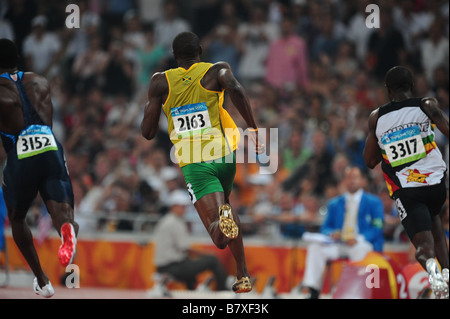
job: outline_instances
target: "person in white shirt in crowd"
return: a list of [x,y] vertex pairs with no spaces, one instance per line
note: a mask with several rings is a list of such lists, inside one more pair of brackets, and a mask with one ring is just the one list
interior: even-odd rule
[[107,52],[102,49],[101,37],[94,35],[89,40],[89,45],[87,50],[78,53],[75,57],[72,69],[72,73],[74,77],[75,87],[78,92],[88,92],[92,87],[99,86],[104,69],[105,69],[108,58]]
[[[123,23],[125,28],[124,32],[123,37],[125,47],[124,55],[132,62],[135,74],[139,71],[138,64],[138,60],[137,51],[145,47],[146,43],[146,37],[143,31],[142,25],[140,19],[135,10],[130,10],[125,13],[123,19]],[[135,86],[138,79],[134,78]]]
[[449,65],[449,39],[445,35],[445,24],[442,20],[436,19],[433,23],[430,28],[429,33],[429,38],[423,41],[422,48],[421,47],[422,64],[426,76],[429,83],[433,84],[433,74],[436,68],[444,65],[448,71]]
[[403,34],[406,48],[410,53],[419,54],[420,47],[424,38],[426,37],[431,24],[436,17],[434,13],[425,11],[415,12],[415,2],[408,0],[401,0],[393,9],[394,20],[398,30]]
[[277,24],[269,22],[267,16],[267,8],[261,5],[255,5],[250,14],[250,22],[240,24],[238,31],[239,36],[242,40],[243,54],[242,54],[239,66],[239,73],[244,84],[251,81],[263,79],[266,71],[265,65],[270,44],[274,40],[279,36],[279,28]]
[[32,29],[32,33],[25,38],[23,45],[23,53],[25,58],[27,70],[32,71],[38,74],[49,76],[56,75],[56,71],[57,65],[61,56],[62,47],[60,39],[53,33],[46,31],[46,27],[48,20],[45,16],[39,15],[34,18],[31,23]]
[[190,24],[185,20],[179,16],[178,7],[176,1],[172,0],[166,0],[164,4],[163,10],[164,14],[161,18],[155,21],[154,29],[155,41],[155,45],[162,45],[165,49],[168,57],[172,57],[172,41],[175,37],[177,35],[182,32],[191,30]]
[[14,31],[11,24],[8,20],[4,18],[4,13],[6,13],[7,9],[2,7],[2,1],[0,1],[0,38],[5,38],[10,40],[14,40],[15,36]]
[[358,8],[357,12],[353,15],[349,21],[347,30],[346,35],[347,40],[351,41],[355,47],[355,52],[359,63],[365,63],[367,55],[367,51],[368,43],[370,36],[374,29],[368,28],[366,26],[366,21],[367,15],[365,10],[368,5],[373,2],[370,0],[361,0],[357,2]]
[[169,274],[177,280],[185,283],[189,290],[195,289],[197,282],[196,276],[202,272],[208,270],[212,271],[216,284],[216,290],[225,290],[226,281],[228,276],[222,264],[216,256],[202,251],[191,248],[191,237],[184,216],[187,207],[192,205],[188,193],[183,190],[175,190],[169,196],[171,204],[170,211],[160,219],[155,228],[154,237],[155,248],[154,263],[159,274]]

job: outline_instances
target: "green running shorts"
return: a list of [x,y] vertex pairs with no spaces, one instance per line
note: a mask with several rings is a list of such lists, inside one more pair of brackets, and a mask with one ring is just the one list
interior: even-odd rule
[[236,170],[236,158],[234,152],[226,156],[212,161],[206,162],[192,163],[185,166],[181,167],[186,183],[191,200],[193,204],[202,197],[210,193],[219,192],[229,193],[232,189]]

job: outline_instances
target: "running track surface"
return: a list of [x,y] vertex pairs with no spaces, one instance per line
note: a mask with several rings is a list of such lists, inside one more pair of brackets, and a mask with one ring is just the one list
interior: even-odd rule
[[[147,292],[143,290],[134,290],[99,288],[74,288],[70,289],[65,287],[55,287],[55,294],[49,299],[148,299]],[[30,288],[16,287],[12,287],[0,288],[0,299],[46,299],[41,296],[35,294],[30,284]]]

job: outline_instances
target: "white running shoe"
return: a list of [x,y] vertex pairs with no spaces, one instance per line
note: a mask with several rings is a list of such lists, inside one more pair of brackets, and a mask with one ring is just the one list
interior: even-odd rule
[[49,298],[53,296],[55,292],[50,281],[49,282],[49,283],[42,288],[39,287],[38,283],[37,278],[34,278],[33,285],[33,289],[36,294],[39,295],[43,296],[45,298]]
[[448,285],[445,281],[440,271],[436,261],[434,258],[431,258],[426,261],[426,266],[429,277],[430,286],[435,295],[437,299],[449,299],[449,292]]
[[449,299],[449,270],[448,268],[444,268],[442,271],[442,273],[443,279],[446,284],[446,296],[445,294],[444,298]]
[[442,271],[442,275],[444,280],[448,285],[449,283],[449,270],[448,268],[444,268]]

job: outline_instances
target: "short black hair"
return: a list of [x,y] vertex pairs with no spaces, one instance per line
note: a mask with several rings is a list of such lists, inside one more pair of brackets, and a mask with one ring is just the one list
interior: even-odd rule
[[176,58],[186,59],[187,58],[194,58],[201,54],[200,39],[196,34],[192,32],[182,32],[177,35],[174,39],[172,45],[173,53]]
[[14,42],[8,39],[4,38],[3,38],[1,39],[0,40],[0,67],[8,69],[17,67],[19,58],[18,50],[17,47]]
[[395,66],[389,70],[386,74],[385,83],[386,87],[392,91],[396,92],[401,91],[407,91],[412,90],[414,85],[413,76],[411,72],[408,68],[400,66]]

